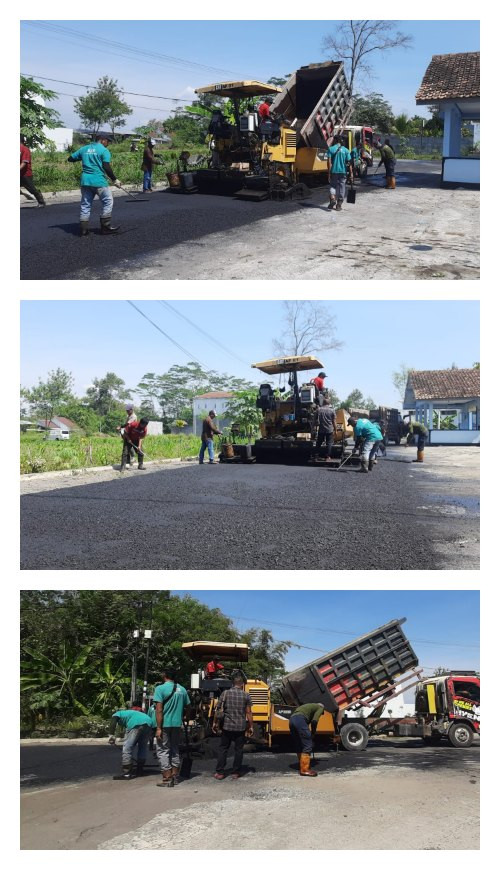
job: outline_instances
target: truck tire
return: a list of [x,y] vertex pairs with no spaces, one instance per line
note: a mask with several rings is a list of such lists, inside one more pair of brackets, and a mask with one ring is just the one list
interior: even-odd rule
[[355,722],[342,726],[340,734],[343,747],[349,751],[361,751],[365,749],[367,745],[369,736],[367,729],[362,725]]
[[462,722],[457,722],[451,726],[448,732],[448,738],[451,745],[457,748],[467,748],[472,744],[474,736],[473,732],[468,725]]

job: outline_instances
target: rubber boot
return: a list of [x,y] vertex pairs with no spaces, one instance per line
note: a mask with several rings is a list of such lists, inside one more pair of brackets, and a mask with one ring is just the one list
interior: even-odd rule
[[332,210],[335,208],[336,202],[336,198],[334,197],[330,197],[330,201],[328,206],[328,210]]
[[138,470],[145,470],[145,465],[144,467],[143,461],[140,461],[138,465]]
[[175,785],[178,785],[180,782],[180,769],[177,767],[173,767],[172,770],[172,780]]
[[162,770],[162,778],[161,782],[155,784],[159,787],[171,787],[175,784],[172,778],[172,769],[167,770]]
[[122,773],[118,775],[113,776],[113,780],[128,780],[132,779],[132,765],[122,765]]
[[390,182],[390,188],[392,189],[396,189],[396,180],[395,176],[391,176]]
[[119,231],[120,227],[118,226],[114,227],[110,224],[112,224],[112,220],[111,216],[106,217],[100,217],[101,230],[101,234],[113,234]]
[[375,463],[375,460],[371,459],[368,463],[368,470],[371,471],[372,471]]
[[417,450],[417,459],[412,461],[422,463],[424,462],[424,450]]
[[80,235],[81,237],[88,236],[89,232],[89,221],[85,221],[81,220],[80,223]]
[[342,210],[342,204],[343,200],[339,198],[336,203],[335,209],[338,211]]
[[361,459],[360,465],[359,472],[364,473],[368,473],[369,471],[369,466],[366,460]]
[[123,463],[122,463],[119,470],[120,472],[124,472],[126,468],[126,465]]
[[140,776],[144,775],[145,761],[146,760],[139,760],[137,761],[136,770],[136,776]]
[[310,770],[310,755],[303,753],[300,756],[300,776],[317,776],[317,772]]

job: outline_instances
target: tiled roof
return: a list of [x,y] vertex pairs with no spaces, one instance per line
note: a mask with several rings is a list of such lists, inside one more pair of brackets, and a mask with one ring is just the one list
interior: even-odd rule
[[480,369],[448,369],[446,370],[422,371],[411,371],[408,378],[408,387],[413,390],[415,399],[455,399],[480,397]]
[[[48,429],[61,428],[66,428],[70,430],[77,429],[79,428],[77,424],[73,421],[68,418],[57,416],[50,420],[48,424]],[[46,426],[46,420],[38,420],[37,425],[42,427]]]
[[193,397],[196,399],[207,399],[228,398],[232,398],[235,394],[232,392],[216,391],[214,392],[209,392]]
[[416,104],[426,104],[441,100],[454,99],[480,98],[480,52],[466,52],[456,54],[434,55],[426,71],[420,87],[416,95]]

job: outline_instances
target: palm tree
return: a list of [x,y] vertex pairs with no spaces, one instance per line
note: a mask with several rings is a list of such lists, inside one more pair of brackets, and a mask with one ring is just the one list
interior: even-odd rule
[[88,715],[89,709],[77,698],[77,692],[83,680],[87,678],[92,669],[92,665],[88,661],[93,649],[92,643],[82,647],[77,651],[68,647],[63,642],[60,655],[54,660],[37,651],[27,649],[26,653],[31,659],[21,662],[21,692],[37,692],[40,696],[40,708],[48,709],[54,698],[68,701],[73,709]]
[[401,136],[405,136],[410,130],[411,123],[409,118],[407,114],[403,112],[395,117],[393,124],[396,132]]

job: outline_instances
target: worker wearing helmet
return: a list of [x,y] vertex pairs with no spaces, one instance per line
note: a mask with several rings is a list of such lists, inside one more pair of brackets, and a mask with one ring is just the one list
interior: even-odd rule
[[313,736],[316,731],[319,720],[324,712],[324,704],[307,703],[296,708],[289,721],[290,732],[299,761],[299,771],[301,776],[317,776],[317,772],[310,769],[311,754],[313,749]]
[[143,154],[143,160],[141,168],[143,172],[143,192],[152,193],[152,174],[154,165],[162,165],[163,161],[155,157],[153,150],[156,144],[155,140],[151,138],[148,138]]

